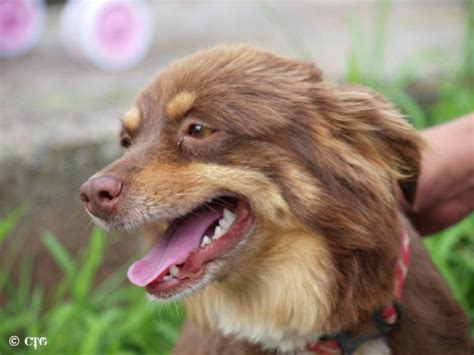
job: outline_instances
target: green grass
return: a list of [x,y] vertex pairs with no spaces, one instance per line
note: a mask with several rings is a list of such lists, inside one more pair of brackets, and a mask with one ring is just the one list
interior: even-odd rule
[[[47,336],[47,345],[36,350],[21,343],[15,350],[15,354],[29,353],[66,354],[168,354],[177,339],[180,326],[186,313],[180,304],[161,305],[147,300],[142,289],[132,286],[125,281],[126,270],[125,266],[99,284],[95,284],[95,276],[101,263],[107,239],[103,232],[94,229],[87,245],[78,256],[72,256],[61,244],[56,237],[49,233],[44,234],[43,241],[63,273],[63,280],[57,284],[51,297],[46,300],[41,285],[32,286],[32,270],[34,263],[33,257],[28,255],[22,260],[18,283],[14,284],[8,277],[12,265],[22,245],[19,241],[11,247],[7,258],[1,263],[0,278],[0,292],[6,296],[6,301],[0,310],[0,354],[9,354],[14,349],[5,341],[15,334],[22,339],[28,335]],[[13,227],[13,222],[19,220],[22,210],[16,210],[0,223],[0,241]]]
[[[32,270],[34,266],[34,256],[27,254],[22,260],[19,280],[14,283],[9,277],[13,263],[23,245],[22,239],[13,239],[9,245],[7,257],[0,262],[0,293],[7,299],[0,310],[0,354],[12,354],[12,349],[5,341],[14,334],[22,338],[29,335],[49,337],[47,346],[34,350],[21,345],[15,348],[15,353],[82,354],[167,354],[177,338],[180,326],[185,316],[184,310],[180,304],[160,305],[146,300],[142,289],[130,285],[125,279],[127,261],[124,266],[99,284],[95,276],[102,262],[104,250],[107,246],[107,239],[101,231],[94,230],[86,247],[77,255],[71,255],[51,233],[44,233],[43,242],[62,271],[63,279],[55,287],[51,296],[46,298],[41,285],[32,286]],[[372,87],[395,102],[417,128],[421,129],[444,122],[474,110],[474,4],[470,4],[468,26],[462,63],[449,63],[444,53],[422,53],[403,65],[390,82],[385,81],[384,62],[389,2],[380,2],[372,39],[365,39],[356,24],[353,29],[354,52],[348,58],[347,81]],[[455,296],[461,303],[474,322],[474,215],[441,233],[424,239],[434,261],[448,282]],[[416,82],[418,73],[427,64],[439,64],[446,76],[437,89],[435,102],[423,107],[410,93],[410,87]],[[0,221],[0,246],[20,220],[27,206],[22,206]],[[308,54],[298,41],[299,52]]]

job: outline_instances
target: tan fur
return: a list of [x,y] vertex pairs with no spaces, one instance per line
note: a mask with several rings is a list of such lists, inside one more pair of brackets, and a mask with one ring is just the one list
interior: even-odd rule
[[196,98],[196,94],[194,92],[184,91],[178,94],[168,103],[167,107],[167,111],[168,115],[172,118],[177,119],[183,116],[191,109],[194,102]]
[[124,116],[122,119],[122,123],[124,127],[127,131],[134,132],[139,128],[140,123],[141,119],[139,110],[135,107],[132,107]]
[[[110,228],[152,226],[184,215],[210,199],[230,193],[249,201],[254,219],[253,228],[232,251],[208,264],[205,277],[185,303],[198,331],[189,325],[176,350],[177,354],[251,354],[298,350],[321,335],[339,332],[365,333],[373,329],[372,314],[394,300],[394,268],[397,261],[401,229],[410,223],[402,221],[392,185],[397,181],[408,201],[414,201],[423,143],[415,130],[391,104],[367,88],[326,82],[314,64],[290,59],[247,46],[221,46],[206,50],[172,64],[153,79],[134,103],[143,116],[131,146],[124,156],[101,171],[99,175],[111,175],[122,181],[126,189],[115,212],[105,223]],[[383,340],[365,344],[358,352],[369,354],[377,349],[384,353],[402,354],[435,353],[446,340],[432,339],[427,335],[434,324],[440,328],[438,334],[449,334],[451,349],[463,351],[468,347],[466,319],[428,258],[416,233],[410,232],[419,263],[409,270],[403,303],[409,319],[387,336],[388,350]],[[203,139],[188,137],[185,129],[194,121],[211,128],[214,133]],[[420,303],[432,305],[420,313]]]
[[[165,214],[177,215],[186,213],[210,198],[217,197],[223,190],[229,190],[249,197],[249,201],[257,214],[259,220],[284,230],[292,228],[289,208],[282,196],[278,187],[262,174],[242,169],[211,164],[194,163],[186,165],[170,165],[162,163],[158,164],[151,163],[135,176],[131,188],[130,204],[142,203],[146,207],[150,207],[147,212],[157,217]],[[154,195],[146,195],[147,191],[151,191],[160,196],[160,206],[154,206]],[[123,221],[127,216],[117,216],[116,218]],[[178,198],[183,208],[175,203]],[[173,179],[177,175],[181,176],[179,180]],[[135,196],[141,200],[134,200]],[[200,184],[206,180],[206,184]],[[127,206],[123,206],[126,211]]]

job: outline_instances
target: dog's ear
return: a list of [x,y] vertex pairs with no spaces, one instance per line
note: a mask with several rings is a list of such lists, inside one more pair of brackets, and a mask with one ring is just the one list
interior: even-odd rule
[[413,206],[415,203],[419,174],[420,176],[421,158],[421,139],[414,133],[395,125],[389,120],[385,120],[384,124],[385,128],[387,151],[381,153],[389,156],[389,160],[394,161],[399,173],[397,178],[397,182],[407,202]]
[[369,139],[373,139],[384,162],[388,162],[384,166],[393,176],[396,180],[406,200],[410,205],[414,205],[416,197],[418,179],[420,174],[421,162],[421,151],[423,144],[421,137],[412,125],[389,103],[381,97],[372,93],[368,92],[372,97],[368,106],[373,106],[373,112],[367,114],[366,118],[369,124],[373,124],[376,130],[374,135],[369,134]]
[[[338,143],[338,147],[344,147],[347,152],[355,150],[362,158],[366,159],[378,168],[386,172],[388,177],[397,181],[407,202],[413,205],[415,201],[421,161],[421,150],[424,144],[421,137],[411,124],[403,117],[395,107],[379,95],[366,88],[357,86],[333,86],[320,84],[316,90],[313,97],[320,113],[323,117],[319,122],[327,127],[323,134],[333,136]],[[317,127],[320,134],[325,130]]]

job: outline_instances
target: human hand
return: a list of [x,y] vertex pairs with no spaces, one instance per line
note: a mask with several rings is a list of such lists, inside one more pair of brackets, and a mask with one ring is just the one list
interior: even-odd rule
[[424,130],[422,134],[429,147],[422,154],[422,163],[417,195],[414,206],[408,206],[405,202],[401,202],[415,227],[421,235],[431,234],[444,229],[457,222],[469,214],[474,210],[474,112],[463,117],[439,126]]

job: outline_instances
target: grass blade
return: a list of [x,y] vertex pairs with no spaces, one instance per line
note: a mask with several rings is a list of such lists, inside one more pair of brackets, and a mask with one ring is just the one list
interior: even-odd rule
[[67,250],[65,249],[54,235],[48,232],[43,235],[43,242],[48,249],[51,254],[58,265],[64,273],[68,280],[72,280],[76,272],[76,266],[74,260]]
[[1,220],[0,221],[0,245],[6,237],[13,229],[24,214],[26,212],[27,206],[28,205],[24,204],[16,208],[7,216]]
[[83,265],[83,266],[79,271],[75,284],[74,291],[74,296],[76,300],[83,301],[87,294],[92,284],[94,277],[103,257],[103,251],[105,246],[106,240],[104,232],[96,228],[93,230]]

